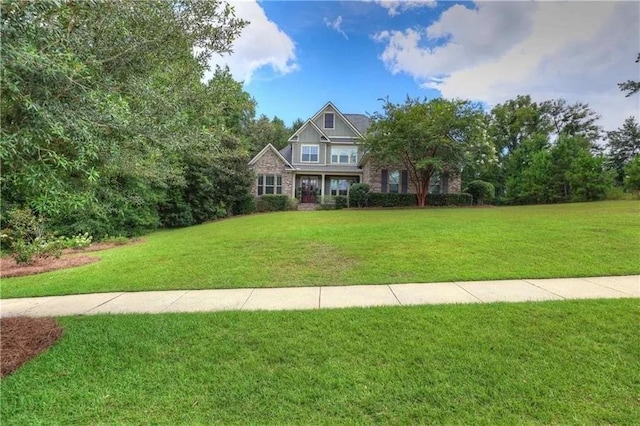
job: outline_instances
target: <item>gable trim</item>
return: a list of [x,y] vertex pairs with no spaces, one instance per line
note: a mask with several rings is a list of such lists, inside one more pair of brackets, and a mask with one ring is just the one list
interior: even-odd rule
[[[325,137],[327,141],[331,141],[327,136],[314,122],[320,115],[324,113],[327,107],[331,106],[334,111],[334,129],[335,127],[335,121],[338,117],[342,119],[346,124],[356,135],[358,139],[363,139],[364,137],[352,123],[339,111],[331,101],[329,101],[313,116],[304,123],[288,140],[290,142],[295,142],[294,137],[299,135],[307,125],[311,124],[321,135]],[[339,136],[339,138],[350,138],[357,139],[350,136]]]
[[298,129],[288,140],[290,142],[297,142],[299,138],[297,139],[293,139],[294,137],[299,136],[299,132],[300,134],[308,125],[312,126],[320,135],[322,139],[323,137],[325,141],[330,141],[329,137],[311,120],[308,120],[305,124]]
[[[331,106],[338,117],[340,117],[347,125],[349,127],[356,133],[361,139],[363,136],[355,127],[339,110],[330,100],[312,117],[308,120],[312,122],[322,113],[323,113],[328,106]],[[334,129],[335,127],[335,121],[334,122]],[[334,119],[335,120],[335,116]]]
[[277,156],[285,165],[291,169],[295,169],[278,150],[270,143],[269,143],[257,154],[253,157],[253,159],[249,162],[249,166],[251,166],[255,164],[268,150],[272,150]]

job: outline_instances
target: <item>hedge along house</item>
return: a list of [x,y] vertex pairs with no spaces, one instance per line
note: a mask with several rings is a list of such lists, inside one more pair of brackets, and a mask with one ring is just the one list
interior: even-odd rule
[[[288,140],[288,145],[279,151],[271,143],[264,147],[248,164],[256,174],[252,190],[255,196],[270,194],[282,194],[297,198],[303,203],[324,203],[339,195],[347,197],[352,183],[365,183],[370,185],[372,192],[393,193],[416,193],[416,188],[410,181],[406,170],[401,165],[381,165],[365,151],[362,142],[370,123],[369,117],[362,114],[343,114],[330,101],[312,117],[303,124]],[[434,176],[430,183],[429,193],[447,193],[460,191],[460,180]]]

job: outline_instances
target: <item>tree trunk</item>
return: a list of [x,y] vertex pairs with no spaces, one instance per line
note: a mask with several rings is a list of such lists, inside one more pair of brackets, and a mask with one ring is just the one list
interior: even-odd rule
[[429,187],[430,176],[426,176],[426,179],[424,176],[419,185],[418,188],[418,206],[421,207],[425,207],[425,205],[428,205],[426,198],[427,198],[428,187]]

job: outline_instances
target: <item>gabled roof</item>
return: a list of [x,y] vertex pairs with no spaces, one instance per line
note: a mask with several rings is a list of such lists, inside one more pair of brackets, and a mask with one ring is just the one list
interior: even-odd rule
[[345,123],[355,132],[357,136],[364,137],[370,124],[370,120],[369,117],[363,114],[343,114],[337,109],[333,103],[329,101],[313,116],[304,123],[294,134],[289,137],[288,142],[294,142],[297,140],[297,136],[307,128],[307,126],[311,126],[320,134],[322,139],[329,141],[330,139],[314,122],[318,117],[321,114],[330,106],[338,116],[342,118]]
[[290,163],[292,162],[292,146],[293,145],[289,144],[283,148],[279,151],[282,156]]
[[251,166],[268,151],[270,150],[276,154],[276,156],[280,158],[286,166],[292,169],[294,169],[294,168],[288,160],[270,143],[267,145],[257,154],[253,158],[249,163],[249,166]]
[[344,117],[358,130],[361,135],[365,135],[370,125],[371,121],[369,117],[363,114],[343,114]]
[[310,119],[305,122],[305,123],[287,140],[291,142],[296,140],[292,139],[297,136],[309,125],[313,127],[324,139],[328,141],[329,139],[325,133]]
[[[358,136],[364,136],[356,126],[340,112],[338,108],[330,101],[329,101],[312,117],[308,121],[314,122],[319,115],[323,113],[328,106],[331,106],[333,109],[347,124]],[[351,114],[354,115],[360,115],[358,114]]]

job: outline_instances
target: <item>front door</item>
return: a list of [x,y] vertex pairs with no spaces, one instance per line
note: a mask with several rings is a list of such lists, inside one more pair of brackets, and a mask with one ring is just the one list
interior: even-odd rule
[[302,176],[301,179],[301,191],[302,189],[301,202],[304,203],[315,203],[316,199],[315,194],[318,188],[318,178],[315,176]]

